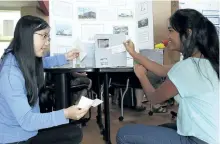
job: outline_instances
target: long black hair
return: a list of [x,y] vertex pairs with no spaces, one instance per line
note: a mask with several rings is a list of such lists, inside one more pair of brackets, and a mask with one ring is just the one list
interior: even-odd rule
[[179,9],[181,10],[177,10],[170,18],[169,20],[172,28],[179,33],[180,39],[182,43],[182,46],[181,51],[183,55],[184,59],[186,59],[190,57],[195,53],[193,52],[197,51],[201,52],[202,56],[208,60],[209,60],[213,68],[216,72],[219,79],[219,40],[217,30],[215,26],[205,17],[199,12],[195,10],[191,9]]
[[20,18],[15,28],[14,35],[14,37],[9,46],[17,61],[25,80],[25,84],[26,88],[28,101],[30,105],[30,106],[34,106],[38,98],[38,91],[40,90],[44,83],[44,78],[43,69],[42,58],[38,57],[35,56],[34,47],[34,41],[33,37],[35,32],[38,31],[45,29],[49,27],[48,23],[44,20],[38,17],[28,15]]

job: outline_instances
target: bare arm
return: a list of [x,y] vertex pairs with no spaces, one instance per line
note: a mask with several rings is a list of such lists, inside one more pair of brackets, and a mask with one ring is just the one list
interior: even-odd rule
[[147,77],[148,76],[143,76],[140,78],[139,79],[145,94],[147,95],[149,100],[150,100],[152,104],[156,104],[161,103],[173,97],[178,94],[178,91],[175,85],[168,79],[166,79],[166,80],[159,88],[155,89],[149,81]]
[[140,54],[135,52],[136,53],[134,53],[131,55],[134,59],[135,60],[140,64],[142,65],[148,70],[159,76],[163,77],[167,76],[168,71],[172,68],[173,65],[161,65],[145,57]]
[[167,76],[168,71],[170,70],[173,65],[166,65],[168,66],[161,65],[155,62],[154,62],[147,58],[141,55],[135,51],[135,47],[133,42],[130,40],[128,40],[123,43],[125,47],[128,52],[134,59],[135,60],[140,64],[144,66],[145,68],[146,69],[150,71],[159,76],[163,77]]

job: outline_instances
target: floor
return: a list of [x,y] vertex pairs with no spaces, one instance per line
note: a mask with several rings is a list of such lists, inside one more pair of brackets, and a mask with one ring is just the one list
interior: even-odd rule
[[[115,138],[117,133],[118,129],[124,125],[132,123],[136,123],[150,125],[155,125],[172,122],[171,116],[169,111],[172,109],[174,109],[173,107],[169,108],[167,113],[159,114],[153,114],[153,116],[149,116],[148,114],[149,110],[149,105],[145,105],[147,106],[147,110],[143,112],[137,112],[133,110],[129,109],[125,109],[124,117],[124,121],[123,122],[119,122],[118,118],[120,115],[120,109],[119,107],[115,105],[116,106],[111,106],[110,112],[111,122],[111,138],[112,144],[116,144]],[[96,123],[96,110],[94,107],[92,111],[92,118],[84,128],[83,127],[84,137],[82,143],[83,144],[105,144],[104,140],[103,142],[103,138],[100,134],[100,131]]]

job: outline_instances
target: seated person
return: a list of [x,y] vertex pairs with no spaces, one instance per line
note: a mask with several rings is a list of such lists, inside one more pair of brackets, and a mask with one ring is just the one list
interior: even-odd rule
[[[0,108],[0,143],[7,143],[38,144],[79,144],[82,140],[82,130],[74,125],[68,125],[69,119],[78,120],[86,114],[89,108],[84,109],[80,109],[73,105],[67,108],[66,108],[48,113],[40,113],[39,104],[39,98],[38,94],[44,83],[44,78],[42,57],[45,48],[49,43],[49,34],[50,28],[47,22],[40,18],[28,15],[20,18],[15,28],[14,37],[10,44],[9,48],[4,52],[0,66]],[[38,131],[44,129],[44,131]]]
[[[149,100],[153,103],[160,103],[174,97],[178,101],[179,105],[176,128],[157,126],[147,126],[139,124],[129,125],[125,126],[118,131],[117,138],[117,144],[162,144],[160,143],[168,144],[215,144],[220,143],[219,138],[218,120],[219,98],[219,41],[217,32],[215,26],[209,20],[196,10],[190,9],[180,9],[173,14],[169,20],[169,44],[174,46],[176,51],[183,52],[184,60],[177,63],[169,70],[165,81],[159,88],[155,89],[151,84],[147,76],[146,77],[147,70],[141,65],[137,64],[134,69],[135,73],[142,85],[143,89]],[[134,45],[131,41],[127,41],[125,45],[127,49],[131,49],[134,55],[138,54],[134,50]]]

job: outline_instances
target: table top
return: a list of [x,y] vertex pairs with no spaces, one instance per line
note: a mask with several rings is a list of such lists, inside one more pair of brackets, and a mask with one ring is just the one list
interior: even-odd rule
[[44,69],[45,72],[54,73],[63,73],[78,72],[95,72],[95,68],[48,68]]
[[118,73],[123,72],[123,73],[126,72],[134,72],[133,67],[113,67],[111,68],[100,68],[99,67],[98,72],[103,73],[107,73],[105,72],[111,73],[120,72]]
[[45,72],[56,73],[63,73],[78,72],[93,72],[108,73],[123,72],[133,72],[133,67],[110,67],[112,68],[108,67],[110,68],[48,68],[44,69]]

